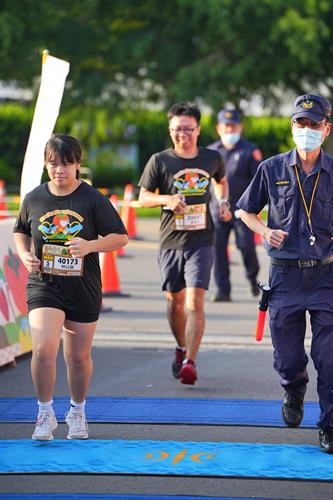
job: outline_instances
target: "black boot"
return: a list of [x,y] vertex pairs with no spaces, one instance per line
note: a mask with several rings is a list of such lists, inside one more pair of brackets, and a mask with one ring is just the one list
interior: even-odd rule
[[217,291],[210,301],[215,302],[231,302],[232,300],[229,294],[219,291]]
[[283,419],[286,425],[291,428],[296,428],[300,425],[303,418],[304,410],[303,396],[293,396],[285,392],[285,395],[282,406],[282,413]]
[[252,278],[248,281],[250,281],[250,283],[252,295],[256,297],[257,296],[260,294],[260,290],[257,283],[257,279],[256,278]]

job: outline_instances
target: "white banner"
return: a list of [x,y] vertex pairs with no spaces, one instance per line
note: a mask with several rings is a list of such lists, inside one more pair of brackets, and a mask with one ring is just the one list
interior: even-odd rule
[[44,150],[46,143],[51,136],[58,116],[66,79],[70,67],[69,63],[63,60],[47,55],[43,61],[42,67],[41,82],[26,152],[22,171],[20,195],[22,203],[25,195],[40,184],[44,165]]

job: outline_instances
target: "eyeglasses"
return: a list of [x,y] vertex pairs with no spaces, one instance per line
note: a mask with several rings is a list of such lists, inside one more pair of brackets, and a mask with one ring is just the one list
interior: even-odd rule
[[193,128],[169,128],[169,131],[175,134],[179,134],[182,133],[188,136],[192,135],[192,134],[197,127],[198,129],[198,126],[197,126]]
[[298,128],[304,128],[306,127],[311,129],[318,130],[322,129],[324,124],[328,123],[325,120],[320,122],[316,122],[310,119],[306,118],[299,118],[295,120],[294,119],[293,124]]

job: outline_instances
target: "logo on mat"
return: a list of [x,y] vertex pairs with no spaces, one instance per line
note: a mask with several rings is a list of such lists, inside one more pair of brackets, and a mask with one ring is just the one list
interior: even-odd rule
[[[154,461],[154,460],[158,461],[169,458],[172,460],[170,464],[174,465],[178,464],[180,461],[184,460],[187,454],[188,450],[184,449],[173,456],[171,456],[169,452],[158,450],[154,453],[146,452],[146,456],[145,459]],[[201,452],[197,453],[191,454],[188,458],[192,461],[199,463],[204,463],[208,460],[214,460],[217,452]]]

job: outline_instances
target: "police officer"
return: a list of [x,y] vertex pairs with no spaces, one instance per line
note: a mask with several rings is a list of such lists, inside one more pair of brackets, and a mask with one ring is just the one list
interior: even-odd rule
[[219,206],[213,191],[210,204],[215,230],[214,255],[214,277],[216,288],[216,292],[212,299],[215,302],[227,302],[231,301],[230,271],[227,250],[230,233],[233,228],[235,234],[237,247],[241,252],[246,272],[246,276],[250,283],[252,293],[255,297],[259,292],[256,279],[259,271],[259,265],[255,248],[254,236],[250,229],[240,219],[235,216],[235,204],[250,183],[256,172],[262,157],[260,150],[255,146],[241,137],[243,126],[239,112],[235,109],[224,108],[218,113],[216,129],[220,139],[207,147],[219,152],[224,162],[229,186],[229,200],[231,212],[233,216],[230,221],[222,220],[219,215]]
[[[285,391],[282,407],[282,415],[287,427],[299,427],[303,416],[303,401],[308,381],[307,365],[308,358],[304,348],[304,340],[306,328],[306,312],[310,313],[312,332],[311,356],[318,374],[317,388],[321,411],[318,423],[320,449],[327,453],[333,453],[333,264],[333,158],[321,149],[321,145],[330,132],[331,105],[323,96],[309,94],[297,97],[292,113],[291,126],[295,148],[290,151],[273,157],[263,162],[251,184],[237,204],[243,221],[253,230],[261,234],[265,241],[266,250],[270,258],[270,279],[271,293],[269,301],[271,337],[274,348],[274,367],[281,377],[281,384]],[[257,215],[268,203],[268,221],[266,227]]]

